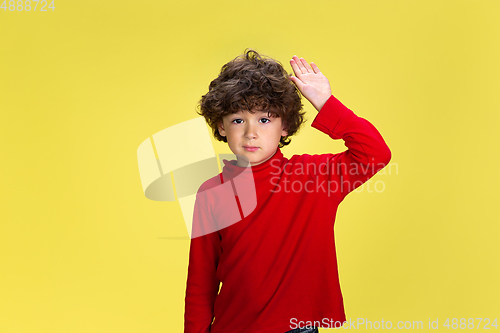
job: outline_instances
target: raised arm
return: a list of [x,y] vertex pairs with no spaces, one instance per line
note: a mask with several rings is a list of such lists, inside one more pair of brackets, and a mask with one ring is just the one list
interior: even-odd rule
[[319,165],[324,167],[318,176],[319,180],[327,180],[328,191],[340,201],[344,199],[346,195],[361,185],[388,164],[391,158],[391,152],[378,130],[367,120],[356,115],[331,94],[329,82],[313,62],[311,68],[303,58],[299,59],[295,56],[290,62],[297,77],[290,77],[301,92],[319,112],[315,118],[311,126],[325,133],[333,139],[343,139],[348,149],[342,153],[315,155],[310,157]]

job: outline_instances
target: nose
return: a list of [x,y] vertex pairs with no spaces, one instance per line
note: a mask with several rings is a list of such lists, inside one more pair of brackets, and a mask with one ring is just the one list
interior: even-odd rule
[[245,138],[248,140],[252,140],[257,138],[257,127],[254,125],[250,123],[246,126],[245,133]]

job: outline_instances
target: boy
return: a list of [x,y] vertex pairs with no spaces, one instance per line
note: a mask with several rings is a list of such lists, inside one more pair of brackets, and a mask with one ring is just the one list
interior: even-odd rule
[[[333,228],[337,209],[347,194],[365,182],[390,162],[391,152],[380,134],[372,124],[355,114],[332,95],[329,82],[316,65],[296,56],[289,61],[296,76],[288,75],[279,62],[247,49],[244,54],[224,65],[219,76],[209,85],[209,92],[200,99],[200,108],[216,139],[227,142],[237,161],[225,161],[222,173],[206,181],[198,190],[194,213],[185,302],[185,333],[247,333],[319,332],[316,327],[332,328],[341,326],[346,319],[338,276]],[[343,139],[348,149],[338,154],[294,155],[288,160],[279,149],[290,143],[289,137],[296,133],[304,121],[300,93],[319,111],[311,126],[336,139]],[[249,204],[253,193],[257,196],[254,204]],[[231,201],[237,204],[238,210],[231,209]],[[229,187],[234,197],[223,191]],[[250,169],[252,178],[247,177]]]

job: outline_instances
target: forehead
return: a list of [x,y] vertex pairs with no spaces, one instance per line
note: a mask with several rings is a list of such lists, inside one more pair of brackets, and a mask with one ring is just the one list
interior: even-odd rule
[[240,110],[234,113],[226,115],[227,117],[230,116],[236,115],[255,116],[268,116],[275,117],[276,115],[276,113],[271,110],[265,111],[258,109],[253,109],[252,112],[251,112],[247,110]]

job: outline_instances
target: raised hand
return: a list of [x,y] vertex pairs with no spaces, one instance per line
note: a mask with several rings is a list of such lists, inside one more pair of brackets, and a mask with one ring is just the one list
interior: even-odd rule
[[317,66],[312,61],[310,66],[307,61],[294,55],[290,62],[290,63],[295,74],[295,76],[289,76],[290,80],[294,83],[305,98],[310,101],[313,106],[319,111],[330,97],[332,95],[329,80],[321,72]]

